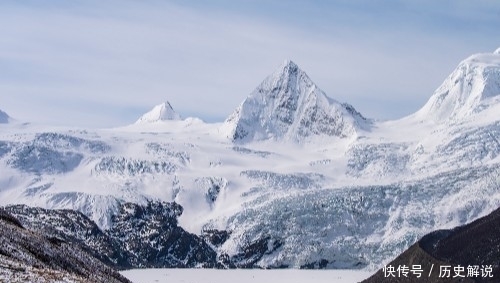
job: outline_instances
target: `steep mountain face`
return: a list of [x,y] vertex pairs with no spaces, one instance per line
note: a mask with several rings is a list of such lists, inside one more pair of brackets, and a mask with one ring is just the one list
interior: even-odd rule
[[437,122],[462,120],[500,103],[500,55],[497,49],[494,53],[475,54],[461,62],[458,66],[436,91],[422,109],[415,114],[419,119],[429,119]]
[[123,268],[128,267],[127,260],[129,256],[127,252],[119,249],[119,242],[111,237],[100,229],[96,224],[82,213],[72,210],[53,210],[23,205],[12,205],[4,208],[4,210],[18,219],[23,226],[31,230],[36,231],[53,238],[61,239],[70,244],[80,247],[84,250],[108,265],[117,268]]
[[117,215],[113,216],[113,225],[109,231],[109,235],[113,238],[119,240],[121,249],[130,252],[133,256],[128,259],[129,265],[136,267],[173,267],[177,268],[194,267],[212,267],[216,266],[216,253],[212,250],[210,246],[197,236],[189,233],[177,225],[177,217],[181,215],[183,208],[179,205],[174,203],[148,202],[147,206],[142,206],[131,203],[127,203],[122,205]]
[[11,119],[8,114],[1,110],[0,111],[0,124],[4,124],[9,123],[9,122]]
[[264,80],[225,121],[229,138],[236,142],[244,142],[267,139],[301,141],[311,136],[331,136],[344,138],[354,136],[357,131],[368,128],[369,122],[350,105],[340,103],[326,96],[296,64],[291,61],[286,61],[275,73]]
[[51,237],[39,231],[24,228],[20,221],[10,214],[2,209],[0,209],[0,251],[0,281],[5,282],[103,282],[119,283],[117,282],[129,283],[130,281],[123,277],[118,272],[107,266],[80,248],[60,238],[55,237]]
[[442,230],[436,231],[425,236],[419,241],[419,245],[429,254],[435,258],[442,261],[464,266],[470,265],[487,266],[491,266],[491,275],[486,278],[481,278],[481,282],[497,282],[500,275],[500,209],[497,209],[486,216],[476,220],[466,225],[447,230]]
[[146,113],[138,119],[135,123],[136,124],[154,123],[155,122],[171,120],[181,120],[181,116],[177,113],[174,110],[169,102],[168,101],[155,106],[152,110]]
[[177,217],[181,215],[183,208],[175,203],[149,202],[145,205],[139,205],[131,203],[125,203],[120,206],[118,212],[112,216],[112,224],[109,230],[102,230],[91,220],[80,212],[69,210],[52,210],[21,205],[8,206],[4,208],[6,212],[15,217],[24,227],[41,232],[48,237],[56,238],[79,247],[108,265],[121,269],[129,268],[192,267],[217,267],[215,251],[201,238],[187,232],[177,225]]
[[[379,283],[400,282],[497,282],[500,275],[500,208],[491,213],[466,225],[447,230],[439,230],[428,234],[394,260],[388,264],[394,267],[403,266],[422,265],[423,275],[420,279],[410,273],[410,276],[387,276],[381,269],[363,283],[375,282]],[[449,277],[440,277],[440,266],[450,266],[451,273]],[[469,274],[468,266],[477,266],[477,273]],[[462,276],[455,276],[460,267],[464,268],[463,272],[459,272]],[[435,268],[429,276],[433,263]]]

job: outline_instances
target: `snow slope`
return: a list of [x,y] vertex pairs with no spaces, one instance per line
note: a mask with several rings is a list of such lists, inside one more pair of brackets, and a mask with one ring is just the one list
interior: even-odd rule
[[9,123],[9,122],[11,119],[7,113],[1,110],[0,111],[0,124],[4,124]]
[[152,110],[146,113],[138,119],[135,123],[137,124],[148,123],[152,123],[161,121],[172,120],[181,120],[181,116],[173,110],[173,109],[169,102],[167,102],[169,101],[165,102],[155,106]]
[[489,53],[473,55],[461,62],[458,66],[436,91],[423,108],[414,115],[422,119],[431,119],[435,121],[458,120],[464,119],[481,112],[493,106],[497,106],[500,99],[500,62],[499,49],[492,54]]
[[216,282],[223,283],[238,282],[243,283],[252,282],[298,283],[309,282],[313,282],[317,283],[326,282],[351,283],[358,282],[368,277],[370,273],[361,271],[343,270],[330,270],[326,271],[310,270],[225,270],[203,269],[140,269],[134,270],[121,271],[122,274],[135,283],[159,283],[166,282],[170,283],[191,282],[203,283],[206,282]]
[[344,138],[354,136],[358,131],[369,128],[369,122],[349,104],[342,104],[326,96],[297,65],[288,59],[275,73],[264,80],[224,122],[228,137],[237,142],[246,142],[265,139],[302,141],[303,139],[313,135],[320,135],[340,137]]
[[209,231],[225,231],[228,236],[225,241],[213,245],[219,256],[228,257],[239,266],[337,268],[378,268],[430,231],[464,224],[490,212],[500,205],[500,128],[498,90],[500,83],[499,52],[474,55],[463,61],[436,91],[427,104],[417,113],[396,121],[375,122],[365,119],[351,107],[329,98],[293,63],[288,61],[253,92],[224,123],[209,124],[197,119],[162,120],[152,123],[141,123],[114,129],[89,130],[31,125],[3,125],[0,134],[0,200],[2,204],[20,203],[48,208],[69,208],[78,210],[89,216],[102,228],[109,228],[111,217],[125,201],[146,205],[147,200],[175,201],[184,208],[178,222],[184,229],[199,235]]

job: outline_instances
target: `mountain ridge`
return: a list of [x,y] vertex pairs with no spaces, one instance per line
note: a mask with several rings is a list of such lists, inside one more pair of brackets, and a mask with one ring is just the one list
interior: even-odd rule
[[351,106],[346,104],[341,104],[328,96],[314,84],[307,74],[303,71],[291,60],[286,60],[274,73],[266,78],[236,109],[224,122],[228,130],[228,137],[235,142],[245,142],[272,139],[273,140],[286,140],[301,141],[311,136],[323,135],[344,138],[354,136],[357,131],[367,129],[369,124],[365,118]]
[[94,282],[129,283],[131,282],[121,275],[115,270],[105,265],[97,259],[92,256],[78,246],[73,245],[59,238],[48,236],[36,230],[31,230],[23,227],[18,219],[0,207],[0,227],[2,231],[0,234],[0,281],[5,282],[42,282],[41,280],[49,282]]
[[[74,209],[84,214],[104,230],[113,227],[113,215],[119,213],[124,202],[143,205],[150,201],[175,202],[184,208],[178,219],[178,227],[197,237],[210,230],[210,246],[224,263],[244,267],[276,268],[280,267],[301,268],[375,268],[412,244],[420,237],[437,228],[449,228],[472,221],[500,206],[500,170],[500,125],[496,104],[453,122],[410,119],[383,122],[364,119],[352,106],[335,102],[318,89],[302,70],[288,62],[257,88],[249,102],[256,103],[245,114],[248,124],[256,123],[260,128],[246,128],[250,134],[242,140],[234,141],[220,130],[227,124],[211,124],[198,121],[188,121],[143,124],[115,129],[96,130],[40,128],[35,126],[2,126],[0,137],[0,204],[23,204],[51,209]],[[483,97],[483,88],[474,88],[472,94],[465,88],[455,97]],[[318,124],[338,130],[339,135],[328,135]],[[327,119],[310,119],[324,114],[343,123],[329,123]],[[164,216],[156,210],[151,209],[152,218]],[[231,126],[237,127],[239,113]],[[331,116],[330,105],[338,115]],[[480,71],[477,78],[484,78]]]
[[42,233],[48,237],[58,239],[85,251],[107,265],[117,269],[144,268],[178,268],[211,267],[217,267],[216,254],[203,239],[195,235],[188,233],[178,226],[177,219],[184,209],[176,203],[170,203],[150,201],[143,205],[128,203],[121,204],[119,210],[113,215],[112,226],[106,230],[102,230],[90,219],[78,211],[68,210],[46,209],[21,205],[15,205],[7,206],[1,209],[13,217],[17,226],[21,225],[35,231]]
[[181,116],[176,112],[168,101],[162,103],[155,106],[148,112],[142,115],[135,123],[136,124],[154,123],[156,122],[174,120],[181,120]]
[[462,61],[437,89],[425,105],[413,115],[421,119],[430,119],[436,121],[441,121],[460,120],[476,114],[492,106],[492,104],[500,104],[500,48],[492,53],[483,53],[475,54]]
[[[500,275],[499,249],[500,245],[500,207],[489,214],[465,225],[446,230],[440,230],[434,231],[424,236],[416,243],[388,264],[396,268],[403,265],[410,266],[414,264],[421,265],[426,275],[432,269],[431,264],[434,264],[435,270],[430,275],[417,278],[411,274],[407,277],[401,276],[385,276],[384,270],[379,270],[369,278],[361,282],[363,283],[418,282],[497,282]],[[453,273],[448,277],[440,277],[440,266],[449,266]],[[477,266],[477,275],[473,276],[468,271],[468,266]],[[457,270],[460,270],[460,265],[463,269],[462,276],[456,276]],[[490,269],[489,273],[484,272],[485,267]]]

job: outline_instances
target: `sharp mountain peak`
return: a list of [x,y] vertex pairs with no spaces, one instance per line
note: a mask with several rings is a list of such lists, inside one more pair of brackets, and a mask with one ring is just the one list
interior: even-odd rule
[[352,106],[340,103],[326,95],[309,77],[297,64],[290,60],[285,60],[283,64],[271,75],[266,78],[240,105],[226,120],[225,125],[229,130],[228,137],[234,141],[245,142],[260,140],[288,140],[301,141],[312,136],[323,136],[350,137],[360,129],[366,128],[367,122]]
[[176,112],[168,101],[166,101],[153,107],[153,109],[143,115],[137,120],[135,124],[153,123],[156,122],[170,120],[181,120],[181,116]]

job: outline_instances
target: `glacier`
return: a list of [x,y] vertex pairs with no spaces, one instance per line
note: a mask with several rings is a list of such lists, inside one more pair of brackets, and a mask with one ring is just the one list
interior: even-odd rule
[[329,97],[292,61],[287,61],[257,87],[223,123],[207,123],[195,118],[181,119],[169,103],[161,104],[134,124],[110,129],[81,129],[30,124],[0,124],[0,205],[23,204],[51,209],[72,209],[82,212],[105,231],[112,228],[113,218],[127,202],[145,206],[152,200],[169,202],[182,207],[182,214],[178,214],[178,224],[188,232],[221,241],[209,244],[226,267],[297,268],[362,268],[377,269],[430,231],[455,227],[487,214],[500,206],[500,118],[500,53],[475,54],[461,62],[418,112],[398,120],[380,121],[366,118],[352,106]]

